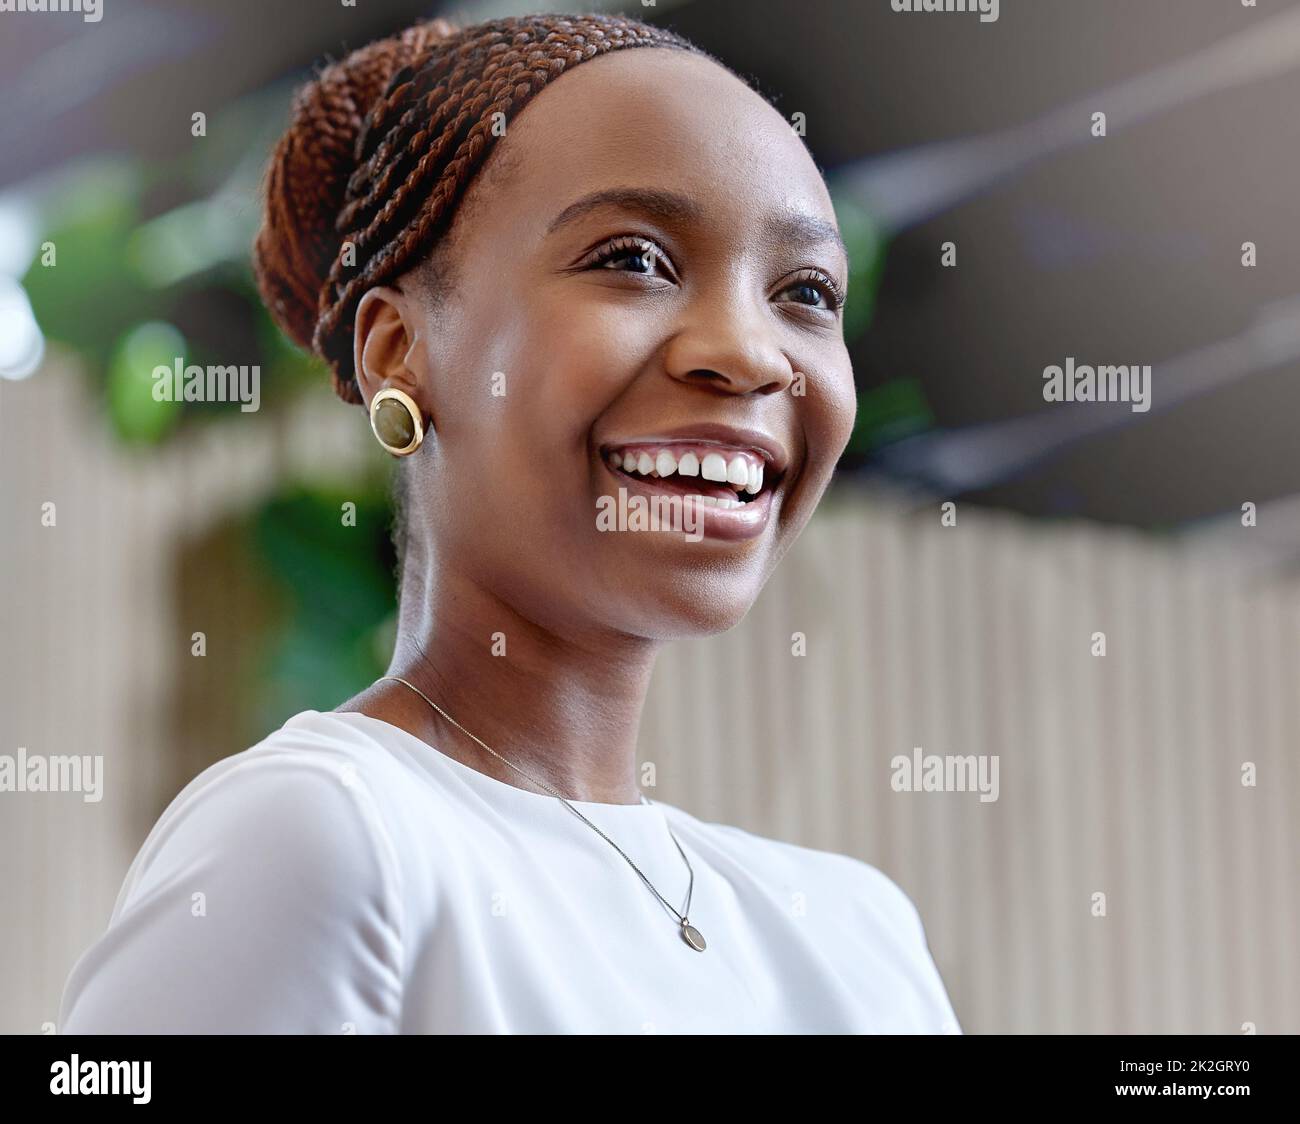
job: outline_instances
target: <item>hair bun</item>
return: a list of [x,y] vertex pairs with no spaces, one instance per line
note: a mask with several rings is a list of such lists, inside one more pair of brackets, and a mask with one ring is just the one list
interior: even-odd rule
[[313,335],[319,312],[320,295],[341,242],[335,226],[358,155],[357,146],[369,109],[385,91],[396,74],[416,64],[457,29],[445,19],[435,19],[408,29],[399,36],[377,41],[324,68],[317,77],[299,90],[294,98],[289,125],[273,152],[265,175],[263,220],[253,246],[254,272],[266,305],[281,328],[304,349],[313,351]]

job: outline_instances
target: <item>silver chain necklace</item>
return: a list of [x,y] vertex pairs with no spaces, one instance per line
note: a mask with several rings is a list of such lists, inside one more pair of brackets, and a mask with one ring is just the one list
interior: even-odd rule
[[[547,783],[528,774],[491,748],[457,722],[418,688],[403,678],[392,676],[382,676],[379,681],[388,680],[401,683],[416,693],[447,721],[487,751],[534,784],[545,789],[560,800],[576,815],[618,851],[660,902],[677,918],[682,938],[691,948],[701,952],[708,946],[699,930],[689,923],[688,916],[693,889],[694,873],[688,858],[669,826],[668,831],[691,875],[683,911],[679,912],[660,894],[626,853],[560,793]],[[654,803],[643,794],[639,794],[642,805]]]

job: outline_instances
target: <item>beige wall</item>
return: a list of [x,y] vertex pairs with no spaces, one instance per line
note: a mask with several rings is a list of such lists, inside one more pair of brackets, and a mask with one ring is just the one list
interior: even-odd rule
[[[667,777],[714,817],[865,858],[895,878],[916,900],[963,1028],[972,1032],[1236,1033],[1252,1021],[1260,1032],[1300,1032],[1300,700],[1300,599],[1295,588],[1245,588],[1136,534],[1081,525],[1037,526],[1012,517],[963,509],[956,528],[942,528],[934,511],[913,516],[856,501],[824,508],[745,623],[727,637],[679,646],[662,660],[644,743]],[[889,760],[917,746],[929,753],[999,755],[1000,799],[983,804],[975,794],[893,792]],[[734,683],[734,707],[708,707],[703,698]],[[795,630],[809,637],[805,659],[787,655]],[[1256,762],[1258,787],[1241,786],[1242,762]],[[1091,635],[1106,633],[1107,656],[1090,655]],[[1106,917],[1090,914],[1095,892],[1106,894]]]
[[[910,515],[881,498],[843,491],[829,499],[746,621],[726,636],[673,646],[663,657],[647,708],[642,757],[657,767],[659,797],[713,820],[866,859],[896,879],[918,903],[939,966],[966,1032],[1228,1032],[1300,1032],[1300,698],[1300,589],[1203,565],[1144,535],[1074,523],[1039,524],[963,506],[957,528],[941,528],[935,510]],[[280,430],[262,415],[241,426],[214,426],[160,458],[135,461],[113,448],[74,374],[53,364],[31,381],[0,385],[0,443],[3,615],[0,626],[0,753],[103,753],[109,777],[104,801],[86,805],[77,794],[0,794],[0,1032],[33,1032],[55,1017],[63,981],[78,953],[103,929],[126,867],[168,795],[212,756],[244,748],[177,718],[178,661],[187,659],[192,622],[177,619],[177,556],[224,512],[238,509],[281,472],[343,471],[368,450],[357,417],[326,399]],[[1000,799],[983,804],[975,793],[897,793],[890,788],[890,759],[920,746],[926,753],[999,756]],[[58,528],[39,526],[43,501],[58,503]],[[1258,786],[1241,786],[1242,762],[1256,763]],[[1090,636],[1105,631],[1108,655],[1090,655]],[[794,632],[806,635],[807,656],[790,655]],[[1090,915],[1094,893],[1106,894],[1107,916]]]

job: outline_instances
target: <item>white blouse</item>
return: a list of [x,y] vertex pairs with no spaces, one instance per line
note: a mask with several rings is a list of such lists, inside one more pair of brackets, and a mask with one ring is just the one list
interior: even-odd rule
[[702,821],[673,805],[572,802],[631,858],[676,910],[684,906],[690,875],[667,829],[670,824],[696,873],[689,918],[708,943],[703,953],[686,945],[676,920],[617,852],[556,798],[499,781],[432,748],[406,731],[360,713],[304,711],[257,745],[206,768],[167,807],[129,868],[106,931],[78,960],[66,984],[57,1026],[66,1033],[961,1033],[912,902],[891,879],[865,862]]

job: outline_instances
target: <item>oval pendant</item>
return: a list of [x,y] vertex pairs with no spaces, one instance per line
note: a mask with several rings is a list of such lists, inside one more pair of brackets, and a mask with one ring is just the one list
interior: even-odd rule
[[681,934],[686,943],[695,950],[703,952],[707,946],[702,934],[693,926],[688,923],[683,922],[681,928]]

